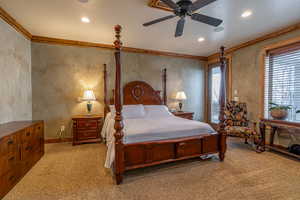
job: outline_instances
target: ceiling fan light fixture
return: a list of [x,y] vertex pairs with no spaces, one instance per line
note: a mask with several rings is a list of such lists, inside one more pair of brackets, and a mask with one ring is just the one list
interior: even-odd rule
[[90,23],[90,19],[87,17],[82,17],[81,20],[83,23]]
[[246,18],[252,15],[252,11],[251,10],[247,10],[243,12],[241,16],[242,18]]
[[[175,37],[179,37],[183,35],[185,20],[186,17],[190,17],[192,20],[212,26],[217,27],[223,22],[223,20],[205,15],[198,13],[194,12],[216,1],[218,0],[194,0],[196,1],[188,0],[177,0],[176,2],[173,0],[160,0],[168,7],[173,10],[174,15],[166,16],[143,24],[143,26],[149,26],[178,16],[180,19],[178,20],[175,32]],[[205,40],[204,39],[200,39],[200,42]]]

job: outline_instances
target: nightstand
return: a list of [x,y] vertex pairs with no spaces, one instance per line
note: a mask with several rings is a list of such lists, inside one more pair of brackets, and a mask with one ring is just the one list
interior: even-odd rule
[[189,112],[181,111],[183,112],[177,111],[173,112],[172,113],[172,114],[178,117],[185,118],[186,119],[193,120],[194,114],[194,112]]
[[101,131],[103,124],[104,117],[101,115],[80,115],[72,117],[73,125],[73,145],[75,145],[85,143],[90,143],[101,142]]

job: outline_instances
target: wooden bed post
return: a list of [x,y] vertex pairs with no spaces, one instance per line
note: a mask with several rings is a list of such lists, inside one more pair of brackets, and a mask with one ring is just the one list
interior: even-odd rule
[[121,66],[120,55],[121,51],[122,43],[120,39],[120,35],[122,28],[119,24],[115,26],[116,39],[114,43],[115,49],[116,72],[115,85],[115,108],[116,112],[114,128],[115,130],[114,136],[115,138],[115,154],[114,171],[117,185],[121,183],[123,179],[124,165],[124,145],[122,140],[124,135],[122,130],[123,130],[124,125],[123,124],[122,112],[121,91]]
[[165,67],[163,70],[162,78],[163,84],[162,82],[163,88],[163,99],[164,105],[168,106],[167,105],[167,70]]
[[220,139],[219,140],[219,158],[222,162],[223,161],[225,157],[226,147],[226,140],[225,121],[225,115],[226,95],[226,59],[224,53],[225,55],[225,47],[222,46],[220,49],[220,59],[221,79],[220,94],[219,101],[220,106],[219,121],[219,129],[218,131]]
[[105,117],[109,110],[109,103],[107,89],[107,66],[108,65],[104,64],[103,77],[104,75],[104,105],[105,103],[104,108],[104,117]]

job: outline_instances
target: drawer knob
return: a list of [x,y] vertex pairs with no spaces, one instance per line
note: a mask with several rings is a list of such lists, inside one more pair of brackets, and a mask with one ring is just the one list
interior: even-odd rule
[[9,161],[12,161],[16,158],[14,156],[10,158],[9,157]]
[[27,151],[32,149],[32,147],[31,146],[27,146],[25,149],[26,151],[27,149]]
[[27,131],[26,136],[30,136],[30,132],[28,132]]
[[14,143],[13,140],[10,140],[6,143],[9,145],[13,144]]
[[15,177],[13,174],[11,177],[10,175],[9,181],[13,181]]
[[181,147],[186,145],[186,143],[184,142],[180,142],[182,143],[179,143],[180,148]]

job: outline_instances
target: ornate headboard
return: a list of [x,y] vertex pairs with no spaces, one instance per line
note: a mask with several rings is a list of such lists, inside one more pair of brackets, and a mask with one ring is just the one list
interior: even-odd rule
[[[163,68],[161,78],[162,76],[162,94],[161,96],[161,91],[157,91],[152,88],[149,84],[143,81],[136,81],[130,82],[125,85],[123,89],[123,104],[126,105],[134,104],[155,105],[167,105],[167,84],[166,86],[167,78],[167,70]],[[104,66],[104,92],[105,110],[104,112],[106,116],[106,113],[109,112],[109,105],[113,105],[114,103],[114,98],[115,90],[113,90],[113,96],[110,98],[107,91],[108,85],[107,67],[105,63]]]
[[123,89],[123,104],[126,105],[134,104],[153,105],[160,105],[164,104],[162,99],[160,95],[160,91],[155,91],[150,85],[145,82],[141,81],[134,81],[126,84]]

